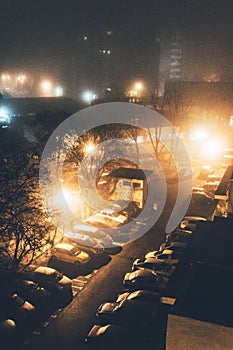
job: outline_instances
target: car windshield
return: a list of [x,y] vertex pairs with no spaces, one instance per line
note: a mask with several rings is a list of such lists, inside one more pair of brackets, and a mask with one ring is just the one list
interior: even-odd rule
[[74,248],[72,248],[70,252],[74,255],[77,255],[81,253],[80,249],[79,251],[75,246]]

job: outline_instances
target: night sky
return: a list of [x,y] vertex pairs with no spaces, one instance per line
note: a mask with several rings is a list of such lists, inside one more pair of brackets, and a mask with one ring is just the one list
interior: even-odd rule
[[[57,76],[61,79],[72,70],[76,63],[80,63],[79,67],[83,67],[83,79],[85,79],[84,69],[90,70],[92,76],[98,78],[98,61],[96,57],[98,50],[103,48],[106,43],[105,32],[111,30],[112,34],[107,45],[111,46],[111,68],[114,72],[114,80],[122,83],[124,79],[128,82],[134,79],[155,79],[159,58],[159,44],[158,39],[167,28],[178,28],[184,36],[187,46],[186,50],[189,54],[189,69],[202,76],[206,74],[217,73],[222,80],[232,81],[233,71],[232,55],[233,51],[232,43],[233,25],[233,2],[229,0],[185,0],[175,1],[143,0],[94,0],[1,0],[0,19],[1,39],[0,62],[0,71],[7,70],[25,70],[35,74],[49,74]],[[88,48],[83,55],[83,43],[82,39],[86,34],[88,38]],[[86,61],[88,68],[83,66]]]

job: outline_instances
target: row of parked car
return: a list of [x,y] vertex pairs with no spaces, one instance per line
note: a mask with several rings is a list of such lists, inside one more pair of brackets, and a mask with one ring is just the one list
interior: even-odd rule
[[49,314],[66,305],[72,300],[72,281],[66,276],[54,269],[49,267],[39,266],[35,270],[22,273],[18,273],[6,280],[1,281],[0,294],[0,342],[9,348],[11,344],[22,340],[29,335],[32,330],[43,322]]
[[[20,341],[26,336],[55,310],[63,307],[70,303],[73,297],[72,290],[72,280],[54,267],[40,266],[34,270],[15,274],[7,279],[1,278],[0,293],[0,342],[9,344],[17,339]],[[55,262],[64,262],[72,265],[79,270],[89,266],[90,262],[96,263],[105,261],[107,254],[115,254],[121,251],[121,247],[114,244],[112,237],[100,230],[90,226],[84,225],[76,225],[72,231],[66,232],[66,235],[58,242],[54,246],[51,251],[50,262],[56,265]]]
[[175,299],[166,296],[166,287],[178,264],[185,254],[186,247],[199,221],[205,221],[205,218],[199,217],[186,216],[175,230],[166,235],[158,250],[148,252],[142,259],[138,258],[133,261],[131,271],[127,272],[123,279],[123,291],[118,295],[116,300],[112,302],[105,302],[99,306],[96,312],[97,322],[91,329],[86,338],[86,343],[88,347],[96,349],[130,349],[147,348],[155,346],[164,341],[168,308],[175,304]]

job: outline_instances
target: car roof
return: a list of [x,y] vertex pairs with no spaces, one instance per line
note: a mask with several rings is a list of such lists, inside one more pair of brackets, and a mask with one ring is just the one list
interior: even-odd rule
[[161,251],[161,254],[171,255],[175,252],[173,250],[169,249],[163,249],[165,250]]
[[149,258],[145,258],[143,262],[144,263],[154,263],[160,265],[158,264],[165,263],[163,259],[156,259],[156,257],[147,257]]
[[192,235],[190,234],[194,233],[190,230],[188,229],[182,229],[179,227],[176,228],[176,229],[171,232],[172,233],[183,234],[181,233],[186,234]]
[[75,225],[73,229],[76,230],[78,230],[82,232],[90,232],[88,233],[92,232],[94,233],[99,230],[98,229],[98,228],[92,226],[81,224],[77,224],[79,225]]
[[96,238],[91,237],[91,234],[90,236],[87,234],[79,232],[68,231],[64,233],[64,236],[70,238],[74,240],[74,241],[77,240],[81,242],[82,240],[83,244],[84,244],[88,242],[94,244],[97,242]]
[[67,250],[65,251],[70,251],[74,249],[74,246],[70,244],[66,243],[57,243],[54,247],[54,248],[58,249]]
[[159,293],[154,292],[146,290],[139,290],[132,292],[127,296],[128,300],[138,297],[142,296],[153,297],[157,297],[157,295],[160,299],[160,297]]
[[194,220],[199,221],[206,221],[208,220],[202,217],[196,216],[185,216],[182,221],[185,220],[189,220],[196,221]]
[[138,270],[137,270],[133,272],[130,274],[131,278],[142,277],[150,276],[155,275],[156,275],[152,270],[146,269],[140,269]]
[[52,268],[45,266],[41,266],[37,267],[34,271],[34,272],[48,275],[51,275],[55,273],[58,273],[58,271],[53,268]]

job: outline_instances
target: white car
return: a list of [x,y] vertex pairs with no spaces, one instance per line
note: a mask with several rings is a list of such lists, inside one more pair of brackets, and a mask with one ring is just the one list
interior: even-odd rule
[[104,209],[106,210],[101,210],[101,211],[90,216],[84,221],[85,223],[99,227],[115,227],[123,225],[127,220],[127,218],[126,216],[122,214],[118,214],[118,213],[111,209]]
[[74,226],[72,230],[64,233],[64,237],[65,237],[76,243],[81,249],[88,252],[87,247],[93,250],[94,249],[95,254],[101,255],[104,251],[108,254],[112,254],[117,253],[122,249],[113,243],[112,237],[98,228],[88,225],[80,224],[75,226]]
[[86,234],[79,232],[75,232],[72,230],[73,231],[68,231],[64,233],[64,237],[66,237],[68,238],[77,244],[81,246],[91,247],[93,248],[97,251],[101,253],[104,249],[103,245],[102,244],[100,241],[93,238]]
[[105,216],[115,220],[120,223],[123,224],[127,219],[127,217],[126,216],[122,214],[117,214],[119,213],[111,209],[105,209],[100,211],[101,215],[105,215]]

